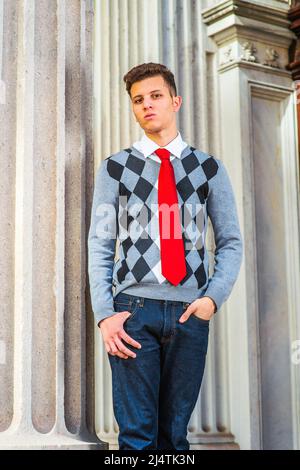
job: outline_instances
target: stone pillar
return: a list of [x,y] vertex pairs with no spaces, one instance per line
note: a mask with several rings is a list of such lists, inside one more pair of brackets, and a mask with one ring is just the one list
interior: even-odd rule
[[294,90],[291,73],[287,69],[289,48],[295,36],[288,27],[288,2],[266,1],[250,2],[239,0],[221,2],[203,12],[203,17],[218,60],[218,80],[220,127],[222,158],[232,178],[245,246],[245,255],[238,281],[231,297],[227,302],[228,320],[227,330],[228,336],[231,429],[243,449],[299,449],[299,375],[291,362],[291,346],[300,334],[299,317],[297,313],[299,302],[299,215],[297,209],[299,170],[295,141],[296,129],[294,102]]
[[288,70],[291,70],[293,79],[295,83],[296,93],[297,116],[298,134],[298,152],[300,148],[299,144],[300,142],[300,0],[296,0],[293,5],[288,12],[288,16],[291,23],[290,29],[294,32],[297,38],[291,46],[290,51],[290,61],[288,65]]
[[93,318],[86,298],[87,280],[86,244],[93,182],[92,107],[92,64],[93,2],[89,0],[36,0],[0,1],[0,205],[1,217],[0,234],[1,250],[0,257],[1,305],[0,330],[0,449],[80,449],[105,448],[94,432],[94,385]]

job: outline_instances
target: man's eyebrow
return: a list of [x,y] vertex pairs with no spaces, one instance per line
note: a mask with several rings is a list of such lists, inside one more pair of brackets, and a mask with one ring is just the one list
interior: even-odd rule
[[[150,94],[156,92],[161,92],[161,90],[154,90],[150,92]],[[142,97],[144,95],[136,95],[136,96],[131,99],[134,99],[138,97]]]

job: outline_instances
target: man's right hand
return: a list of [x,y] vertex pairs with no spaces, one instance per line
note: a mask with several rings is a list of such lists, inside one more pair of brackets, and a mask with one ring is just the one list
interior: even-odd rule
[[131,313],[127,311],[122,311],[124,312],[119,312],[101,321],[99,326],[101,330],[104,342],[106,349],[109,354],[118,356],[118,357],[126,359],[130,356],[130,357],[135,358],[136,354],[125,346],[122,340],[123,340],[132,346],[140,349],[141,345],[127,334],[124,329],[123,325],[126,319],[131,316]]

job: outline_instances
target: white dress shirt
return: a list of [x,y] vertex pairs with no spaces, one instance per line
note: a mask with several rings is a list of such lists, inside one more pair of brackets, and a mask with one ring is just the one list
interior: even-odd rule
[[141,139],[132,145],[138,150],[146,157],[152,158],[154,160],[160,163],[161,159],[154,153],[157,149],[162,148],[169,150],[171,154],[170,161],[171,161],[175,158],[181,158],[182,151],[186,148],[188,144],[182,140],[179,130],[176,137],[164,147],[161,147],[144,133]]

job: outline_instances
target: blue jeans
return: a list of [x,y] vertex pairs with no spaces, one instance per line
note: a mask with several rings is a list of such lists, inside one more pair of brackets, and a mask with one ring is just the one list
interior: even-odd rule
[[113,397],[114,414],[119,427],[119,449],[145,449],[167,449],[188,450],[187,430],[189,421],[198,398],[204,370],[208,342],[209,322],[192,315],[182,325],[178,320],[188,305],[184,302],[164,300],[156,300],[131,295],[121,292],[115,297],[114,308],[116,312],[127,310],[133,314],[124,322],[124,330],[143,347],[137,349],[125,343],[127,347],[136,353],[136,358],[125,359],[108,354],[112,373]]

